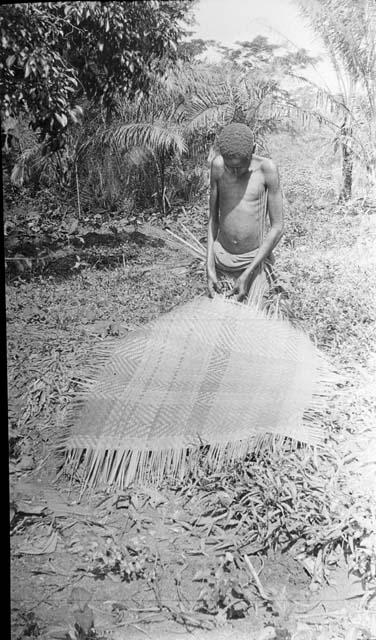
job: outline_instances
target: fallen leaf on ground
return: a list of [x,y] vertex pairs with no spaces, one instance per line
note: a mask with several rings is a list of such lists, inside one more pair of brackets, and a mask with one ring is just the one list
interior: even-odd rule
[[20,460],[15,463],[12,464],[12,471],[16,472],[19,471],[23,471],[32,470],[34,467],[34,459],[32,455],[23,455]]
[[69,603],[73,604],[76,608],[83,611],[90,601],[91,597],[91,593],[85,589],[81,587],[74,587],[71,592],[69,599]]
[[256,640],[272,640],[277,637],[276,636],[276,632],[274,627],[268,626],[270,627],[266,627],[257,635]]
[[66,640],[67,636],[67,628],[62,626],[55,626],[57,627],[53,627],[49,628],[46,634],[46,638],[49,640]]
[[16,511],[23,514],[30,515],[42,515],[45,510],[47,509],[46,505],[29,503],[24,501],[20,501],[16,503]]
[[30,543],[26,543],[18,547],[17,552],[19,554],[39,555],[48,553],[48,554],[52,553],[56,550],[58,539],[58,535],[56,531],[53,531],[47,539],[45,538],[40,542]]

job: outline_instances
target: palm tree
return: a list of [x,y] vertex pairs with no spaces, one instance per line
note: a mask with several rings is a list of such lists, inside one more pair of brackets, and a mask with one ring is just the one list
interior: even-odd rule
[[335,141],[342,151],[342,187],[340,197],[345,200],[351,198],[354,159],[357,158],[365,169],[370,191],[376,190],[376,6],[373,0],[296,0],[303,14],[321,37],[336,74],[339,88],[338,95],[321,89],[320,94],[322,106],[331,108],[335,113],[337,130]]
[[[294,53],[285,50],[284,46],[272,44],[264,36],[256,36],[252,41],[238,42],[232,48],[216,45],[223,58],[221,65],[200,65],[209,72],[205,82],[196,83],[194,90],[187,94],[183,109],[188,131],[192,133],[207,130],[215,134],[219,127],[234,121],[244,122],[253,129],[256,140],[261,149],[266,150],[266,139],[268,134],[282,128],[291,129],[293,117],[298,115],[300,120],[308,119],[308,115],[292,97],[290,93],[282,88],[282,79],[293,70],[304,68],[315,61],[305,50],[301,49]],[[325,122],[325,116],[310,109],[309,117],[314,117],[321,122]],[[278,54],[274,52],[281,49]],[[194,73],[198,69],[197,64]]]
[[287,92],[282,89],[276,79],[267,75],[258,69],[243,68],[235,63],[229,63],[216,69],[217,73],[212,73],[210,81],[205,85],[201,87],[192,95],[187,96],[184,107],[184,115],[186,122],[187,131],[193,134],[200,131],[211,131],[214,135],[220,127],[235,121],[244,123],[251,127],[259,146],[264,147],[267,135],[282,125],[289,96]]
[[97,157],[102,157],[108,149],[117,161],[119,175],[123,175],[130,185],[137,173],[139,182],[143,181],[146,186],[145,191],[155,196],[161,213],[165,213],[168,202],[166,190],[166,172],[172,160],[180,157],[187,150],[187,146],[182,129],[175,116],[175,105],[170,93],[170,89],[162,79],[154,77],[152,90],[149,97],[140,96],[131,102],[124,100],[118,101],[116,115],[110,125],[105,122],[90,135],[81,149],[81,155],[97,153]]
[[183,133],[180,127],[167,119],[163,119],[162,115],[154,122],[143,121],[134,123],[119,124],[113,128],[104,132],[103,139],[112,145],[127,152],[127,158],[129,163],[137,167],[144,164],[149,160],[156,170],[157,186],[156,194],[160,211],[164,215],[169,202],[166,190],[166,172],[169,164],[173,158],[178,158],[188,149]]
[[148,98],[141,96],[130,103],[125,101],[119,102],[116,117],[111,125],[105,124],[91,136],[84,146],[83,151],[96,149],[103,154],[103,148],[111,148],[121,159],[123,170],[128,171],[130,180],[132,171],[139,174],[140,178],[152,194],[156,195],[160,212],[163,216],[170,205],[170,198],[174,180],[178,182],[179,175],[183,175],[184,163],[194,159],[196,163],[201,159],[213,137],[210,131],[198,130],[192,124],[186,109],[187,100],[200,93],[210,80],[211,74],[207,68],[181,62],[174,70],[170,70],[163,78],[153,78],[153,88]]
[[[152,78],[153,87],[148,97],[141,95],[131,101],[119,100],[113,122],[107,122],[100,107],[91,106],[83,123],[72,135],[69,141],[70,163],[69,184],[77,193],[77,201],[87,209],[94,200],[107,207],[119,200],[127,190],[137,197],[143,203],[156,199],[161,214],[165,214],[170,205],[171,194],[174,190],[174,183],[188,184],[187,176],[183,176],[184,162],[196,160],[206,147],[207,134],[194,135],[187,126],[184,107],[187,96],[200,90],[208,81],[209,73],[182,63],[174,70],[169,70],[162,79],[156,76]],[[52,166],[58,155],[42,157],[43,146],[39,145],[23,154],[13,172],[14,181],[21,183],[35,163],[40,167],[47,163]]]

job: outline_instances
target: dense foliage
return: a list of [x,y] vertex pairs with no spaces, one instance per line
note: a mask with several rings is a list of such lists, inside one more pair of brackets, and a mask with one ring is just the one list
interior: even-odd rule
[[[254,131],[259,153],[268,155],[268,139],[272,133],[310,128],[317,123],[329,125],[333,138],[332,155],[340,152],[343,158],[341,195],[346,199],[351,195],[354,156],[364,172],[372,177],[374,169],[374,139],[372,53],[365,57],[366,45],[372,33],[372,20],[356,44],[360,53],[351,72],[363,92],[335,95],[303,81],[306,67],[316,62],[303,49],[294,52],[261,36],[226,48],[214,42],[194,39],[187,29],[194,0],[182,0],[178,2],[78,2],[7,5],[1,14],[3,91],[3,115],[17,116],[16,135],[20,143],[18,153],[8,154],[6,160],[13,187],[47,188],[77,209],[78,216],[120,211],[129,218],[156,209],[164,216],[175,207],[189,203],[205,189],[207,162],[215,151],[216,136],[222,125],[234,121],[246,122]],[[336,0],[322,0],[305,8],[325,42],[330,44],[333,63],[350,75],[351,55],[346,56],[346,26],[354,11],[346,5],[337,9]],[[208,46],[215,47],[222,55],[222,62],[215,64],[202,60]],[[7,117],[1,127],[13,133],[15,118]],[[356,18],[358,31],[364,22],[365,10]],[[29,121],[36,132],[33,136],[27,129]],[[328,16],[331,7],[337,22]]]
[[[166,63],[176,59],[177,44],[183,32],[181,22],[192,1],[174,2],[151,2],[78,2],[9,4],[2,8],[0,19],[2,42],[2,51],[0,67],[2,78],[1,101],[5,117],[16,117],[26,112],[34,129],[38,129],[44,138],[58,139],[70,121],[77,121],[78,111],[85,98],[103,105],[108,115],[113,111],[118,96],[125,95],[132,99],[139,92],[148,93],[151,77],[164,71]],[[160,63],[163,57],[163,69]]]

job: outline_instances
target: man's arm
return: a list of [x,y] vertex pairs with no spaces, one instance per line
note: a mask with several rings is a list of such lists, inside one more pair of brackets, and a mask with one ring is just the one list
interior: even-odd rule
[[276,165],[270,160],[265,160],[261,167],[263,171],[265,180],[265,188],[267,189],[268,209],[271,227],[268,233],[264,239],[260,247],[250,268],[252,271],[260,265],[262,261],[266,259],[281,239],[284,230],[282,194],[280,184],[278,171]]
[[219,223],[219,199],[217,177],[216,172],[215,161],[214,159],[211,166],[210,175],[209,210],[208,230],[207,241],[207,270],[208,292],[211,298],[217,290],[217,279],[213,245],[218,233]]
[[280,186],[279,176],[277,168],[273,161],[268,159],[263,161],[261,168],[264,174],[265,186],[267,190],[268,205],[268,209],[271,226],[269,231],[262,243],[254,259],[248,268],[242,274],[238,279],[230,295],[236,294],[236,300],[242,300],[247,296],[253,272],[271,253],[282,237],[284,229],[282,194]]

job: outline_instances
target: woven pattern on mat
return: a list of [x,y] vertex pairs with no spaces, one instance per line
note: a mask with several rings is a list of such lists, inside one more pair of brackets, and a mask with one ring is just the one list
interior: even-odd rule
[[306,443],[318,444],[324,435],[320,419],[320,412],[335,380],[325,360],[304,333],[294,328],[286,321],[268,318],[261,310],[216,296],[214,300],[199,298],[164,315],[157,320],[117,341],[111,353],[73,406],[64,446],[70,463],[84,460],[84,483],[91,485],[99,483],[125,485],[134,480],[160,480],[165,475],[183,475],[189,466],[189,455],[205,444],[209,445],[208,458],[216,466],[247,453],[259,435],[272,434],[287,437]]

